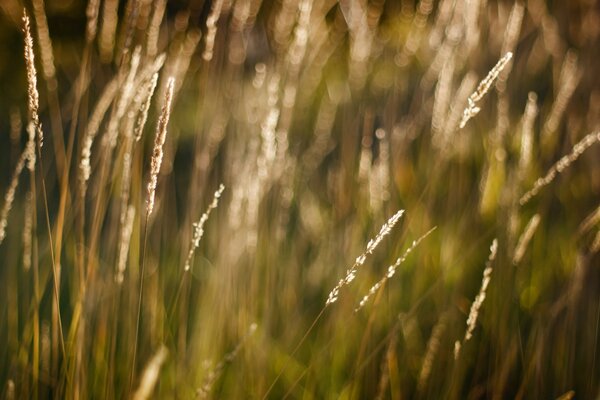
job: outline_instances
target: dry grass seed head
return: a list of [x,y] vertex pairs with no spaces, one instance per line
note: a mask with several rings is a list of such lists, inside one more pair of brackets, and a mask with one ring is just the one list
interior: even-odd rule
[[596,132],[593,132],[585,136],[584,138],[574,145],[570,153],[564,156],[555,163],[548,171],[545,176],[538,178],[531,189],[520,198],[519,203],[523,205],[530,201],[533,197],[537,195],[542,188],[552,182],[556,177],[560,173],[567,168],[581,156],[587,149],[600,140],[600,131]]
[[33,41],[30,30],[30,21],[25,9],[23,15],[23,31],[25,38],[24,54],[26,65],[28,89],[28,102],[29,116],[33,124],[38,136],[38,141],[40,148],[43,146],[43,133],[39,117],[39,93],[37,87],[37,75],[35,67],[35,58],[33,48]]
[[383,239],[386,236],[390,233],[392,229],[402,216],[405,210],[400,210],[391,217],[388,220],[381,228],[376,237],[370,240],[364,253],[357,257],[351,268],[347,270],[345,277],[341,279],[329,294],[326,303],[327,306],[337,301],[340,289],[344,286],[352,282],[356,276],[357,269],[364,264],[367,256],[371,254]]
[[460,128],[462,129],[470,119],[479,113],[480,109],[476,104],[482,99],[489,90],[491,86],[498,77],[500,73],[511,59],[513,55],[512,52],[508,52],[503,56],[487,75],[479,84],[476,90],[468,99],[468,104],[463,113],[463,117],[460,124]]
[[[494,239],[490,247],[490,254],[486,263],[486,268],[484,269],[481,287],[476,297],[471,306],[467,321],[467,328],[463,340],[463,344],[472,338],[472,335],[475,329],[480,309],[486,297],[486,291],[490,281],[492,270],[492,264],[496,257],[498,247],[498,243],[497,239]],[[459,356],[462,345],[460,341],[456,341],[454,352],[455,360]]]
[[148,218],[151,215],[154,207],[157,182],[163,157],[163,148],[165,141],[167,132],[167,128],[170,116],[171,107],[174,85],[174,79],[169,77],[167,84],[164,103],[162,107],[161,114],[158,121],[154,145],[151,163],[150,177],[147,188],[146,214]]

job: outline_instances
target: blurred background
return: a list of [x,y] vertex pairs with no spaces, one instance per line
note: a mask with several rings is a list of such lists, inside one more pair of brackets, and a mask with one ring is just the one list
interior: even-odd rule
[[[0,393],[7,398],[345,398],[600,398],[600,78],[600,5],[597,1],[393,0],[89,0],[1,0],[0,13],[0,188],[4,231],[0,238]],[[31,165],[27,127],[31,118],[24,47],[24,8],[31,21],[43,146],[37,144],[35,169]],[[171,110],[153,213],[147,211],[148,186],[159,116]],[[342,285],[337,301],[326,306],[329,293],[355,264],[357,278]],[[513,54],[484,90],[478,84],[509,51]],[[471,94],[478,91],[476,115],[461,125]],[[406,211],[398,223],[379,231],[400,208]],[[169,77],[174,78],[172,103],[167,102]],[[374,249],[367,243],[381,232],[381,243]],[[377,281],[368,302],[359,303]]]

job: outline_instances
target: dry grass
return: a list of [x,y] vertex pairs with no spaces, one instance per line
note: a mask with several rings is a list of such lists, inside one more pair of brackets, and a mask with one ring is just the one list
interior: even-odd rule
[[300,398],[307,399],[494,398],[597,398],[600,394],[600,216],[600,90],[597,84],[598,10],[593,2],[499,1],[263,0],[169,1],[33,1],[5,0],[0,1],[0,126],[3,130],[0,225],[0,397],[9,399],[48,398]]

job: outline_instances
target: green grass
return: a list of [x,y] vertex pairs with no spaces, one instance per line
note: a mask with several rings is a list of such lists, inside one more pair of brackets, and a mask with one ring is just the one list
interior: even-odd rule
[[[28,155],[10,209],[5,197],[0,202],[7,210],[6,236],[0,244],[0,392],[6,398],[402,399],[407,398],[595,398],[600,396],[600,217],[600,134],[596,10],[594,2],[416,1],[282,1],[167,2],[140,1],[98,3],[10,0],[0,5],[0,52],[19,62],[0,61],[0,85],[7,93],[0,101],[1,156],[0,192],[7,192],[21,153]],[[26,129],[33,116],[23,51],[23,6],[31,20],[43,147]],[[147,212],[148,186],[157,131],[170,76],[176,80],[152,214]],[[468,95],[509,50],[514,56],[475,105],[481,109],[459,129]],[[140,141],[133,139],[154,71],[160,74]],[[534,214],[540,219],[518,262],[513,262],[520,238]],[[402,208],[405,213],[375,247],[368,244],[391,216]],[[563,156],[571,155],[531,198],[519,201]],[[340,287],[338,300],[326,306],[329,293],[355,263],[356,278]],[[89,134],[93,136],[88,178],[82,191],[82,163]],[[359,302],[398,260],[395,271],[358,311]],[[471,319],[472,336],[466,341],[467,320],[477,297],[477,319]],[[216,206],[212,198],[222,183],[225,187]],[[489,253],[494,238],[498,246],[494,258]],[[585,150],[576,145],[588,135]],[[413,241],[436,228],[412,248]],[[368,249],[364,262],[354,263]]]

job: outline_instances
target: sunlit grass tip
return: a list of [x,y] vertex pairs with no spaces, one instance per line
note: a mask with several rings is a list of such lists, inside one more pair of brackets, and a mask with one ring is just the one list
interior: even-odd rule
[[339,296],[339,292],[342,287],[352,282],[355,278],[359,267],[363,265],[368,255],[372,254],[375,249],[383,239],[386,236],[390,233],[392,229],[402,216],[404,214],[404,210],[399,210],[391,217],[388,220],[381,228],[378,234],[368,242],[365,252],[358,256],[351,268],[347,270],[345,277],[341,279],[329,294],[326,302],[326,306],[336,302]]
[[501,72],[512,58],[514,53],[508,51],[489,72],[487,76],[480,82],[476,90],[468,99],[468,104],[463,113],[463,117],[460,123],[460,127],[462,130],[468,121],[479,113],[480,109],[476,104],[484,97]]
[[498,248],[498,243],[497,239],[494,239],[490,247],[490,254],[483,273],[483,277],[480,289],[476,297],[471,306],[467,321],[467,328],[464,337],[463,342],[457,341],[455,343],[454,356],[456,360],[459,356],[462,345],[465,342],[471,339],[476,326],[477,321],[480,310],[486,297],[486,292],[491,278],[492,268],[492,264],[496,257]]
[[163,149],[166,137],[168,122],[169,122],[174,85],[174,78],[169,78],[163,106],[158,122],[151,162],[150,178],[148,183],[147,190],[146,215],[150,216],[154,208],[155,200],[155,193],[159,174],[164,154]]
[[389,266],[386,273],[377,283],[372,286],[368,292],[362,299],[359,304],[355,309],[355,313],[356,312],[363,308],[369,300],[385,283],[388,280],[394,276],[398,267],[403,263],[411,252],[428,236],[437,228],[434,227],[417,239],[414,240],[409,248],[407,248],[403,254],[395,262],[395,263]]
[[209,217],[211,212],[218,206],[219,200],[225,187],[222,183],[214,194],[212,202],[209,205],[206,210],[202,215],[198,222],[193,224],[194,229],[192,243],[185,263],[184,270],[189,271],[191,267],[191,263],[195,250],[198,248],[200,241],[204,234],[204,226]]

